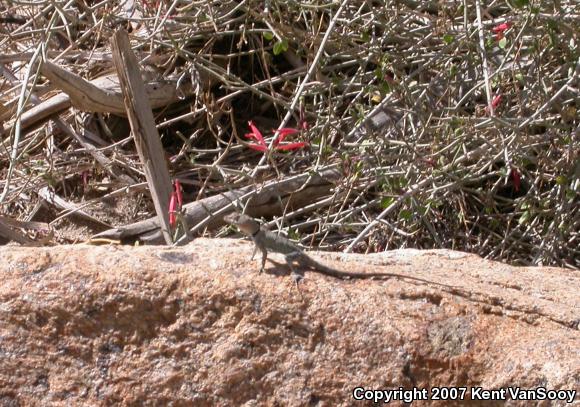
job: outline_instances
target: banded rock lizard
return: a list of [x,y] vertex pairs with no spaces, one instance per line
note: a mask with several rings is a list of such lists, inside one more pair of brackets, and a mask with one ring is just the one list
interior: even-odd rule
[[349,272],[338,270],[318,262],[305,253],[302,249],[286,238],[276,234],[261,226],[259,222],[247,215],[241,214],[235,212],[225,216],[224,221],[229,224],[235,226],[244,234],[250,237],[255,244],[255,248],[253,258],[259,249],[262,254],[262,260],[260,272],[263,272],[269,251],[280,253],[284,255],[285,259],[295,278],[296,282],[302,277],[293,266],[293,262],[296,262],[304,267],[307,267],[319,273],[341,279],[353,279],[392,278],[392,277],[418,281],[424,283],[442,286],[448,286],[446,285],[419,278],[396,273],[371,273]]

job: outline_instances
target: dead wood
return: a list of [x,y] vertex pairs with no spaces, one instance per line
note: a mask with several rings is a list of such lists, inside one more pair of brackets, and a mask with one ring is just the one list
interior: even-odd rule
[[[332,188],[340,178],[342,174],[334,166],[312,174],[303,174],[285,179],[268,182],[262,187],[252,185],[211,196],[183,206],[186,223],[195,231],[199,231],[205,227],[211,229],[216,228],[224,224],[222,217],[236,209],[245,208],[245,212],[254,217],[270,216],[282,214],[287,208],[299,208],[312,202],[321,197],[328,195]],[[123,243],[139,241],[149,244],[162,244],[163,240],[159,228],[157,217],[141,221],[102,232],[92,237],[119,240]]]
[[131,127],[133,136],[139,156],[143,165],[150,192],[154,204],[164,240],[168,244],[172,243],[169,220],[169,202],[172,190],[171,182],[163,148],[156,127],[151,105],[148,100],[143,82],[141,78],[137,61],[131,49],[127,33],[124,29],[118,29],[112,39],[113,61],[118,74],[123,95],[124,104]]
[[[55,87],[63,91],[53,96],[24,112],[21,117],[21,129],[26,130],[31,130],[45,123],[51,116],[60,113],[73,106],[82,111],[88,112],[109,113],[126,116],[119,80],[116,74],[110,74],[88,81],[77,75],[46,60],[41,66],[41,73],[47,77]],[[180,88],[180,92],[178,96],[176,80],[150,80],[145,84],[146,93],[153,109],[164,107],[192,94],[189,93],[184,94],[184,89],[191,89],[191,87]],[[3,132],[5,134],[10,134],[15,124],[14,120],[9,122]]]

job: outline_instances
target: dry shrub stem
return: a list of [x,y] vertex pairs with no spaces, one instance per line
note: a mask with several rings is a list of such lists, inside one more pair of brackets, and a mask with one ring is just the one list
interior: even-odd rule
[[[169,1],[34,2],[7,0],[0,7],[0,126],[14,130],[2,132],[0,148],[0,181],[2,214],[21,220],[51,223],[54,244],[81,240],[101,230],[98,222],[79,223],[79,207],[102,223],[122,225],[152,216],[153,207],[142,191],[117,193],[145,180],[133,144],[128,142],[127,118],[70,108],[33,129],[14,125],[22,113],[59,92],[32,64],[38,55],[88,80],[112,73],[109,39],[119,27],[129,29],[132,48],[139,58],[144,77],[174,79],[177,87],[194,86],[197,94],[155,111],[155,118],[173,179],[180,179],[186,202],[253,184],[258,190],[266,181],[307,173],[339,164],[344,176],[328,196],[302,207],[284,207],[272,225],[292,225],[290,235],[306,245],[335,250],[373,252],[403,247],[456,249],[515,264],[556,265],[580,269],[580,90],[580,3],[574,0],[489,2],[478,0],[432,2],[344,0],[340,2],[304,1]],[[280,128],[299,126],[306,121],[308,127],[285,141],[308,142],[309,147],[285,151],[275,149]],[[269,149],[266,153],[250,149],[243,141],[251,119],[263,133]],[[37,193],[48,189],[75,210],[61,211]],[[41,241],[42,233],[23,230],[34,240]],[[200,234],[203,226],[189,225]]]

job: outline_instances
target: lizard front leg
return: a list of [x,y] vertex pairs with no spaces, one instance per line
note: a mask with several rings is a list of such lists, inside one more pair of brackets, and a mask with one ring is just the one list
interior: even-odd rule
[[258,246],[256,244],[254,247],[253,255],[252,253],[251,260],[253,260],[258,250]]
[[261,250],[262,254],[262,260],[261,267],[259,272],[261,273],[264,271],[267,258],[267,249],[262,247],[259,247],[257,244],[256,246],[256,250],[259,248]]

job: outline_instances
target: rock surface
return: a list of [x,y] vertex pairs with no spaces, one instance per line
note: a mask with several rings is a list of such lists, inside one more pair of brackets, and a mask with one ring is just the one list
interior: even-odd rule
[[[506,400],[484,401],[485,390],[513,389],[580,390],[579,272],[554,268],[516,268],[453,251],[397,251],[375,255],[315,254],[316,259],[339,269],[368,272],[394,272],[431,280],[434,285],[400,279],[343,281],[309,272],[297,291],[282,260],[274,254],[264,274],[257,274],[257,263],[249,260],[252,249],[249,242],[199,239],[184,248],[91,246],[40,248],[3,247],[0,256],[0,406],[203,405],[353,405],[355,387],[379,390],[416,388],[419,393],[457,398],[454,402],[416,401],[413,405],[464,405],[471,398],[469,405],[565,405],[564,401],[542,401]],[[462,389],[432,391],[432,387],[467,386],[464,395]],[[389,405],[403,405],[403,401],[394,401]],[[376,398],[390,394],[377,392]],[[489,395],[502,397],[499,391]]]

